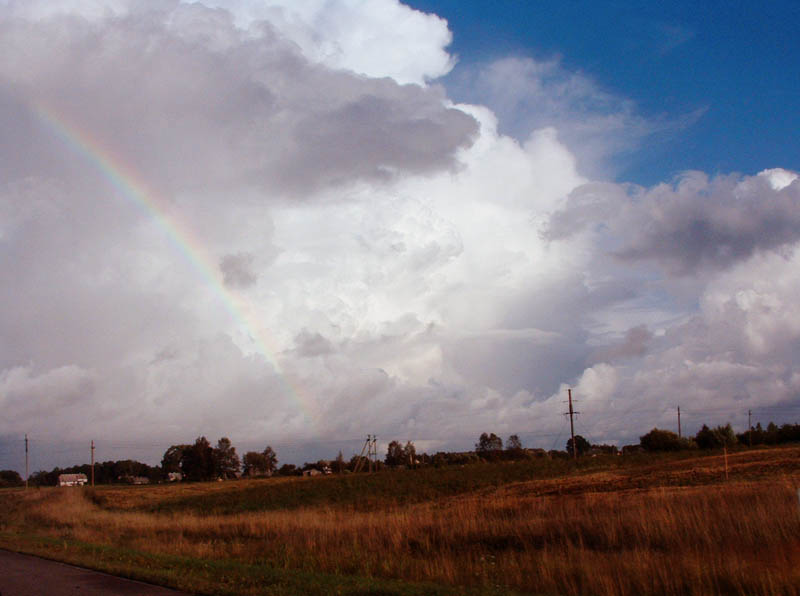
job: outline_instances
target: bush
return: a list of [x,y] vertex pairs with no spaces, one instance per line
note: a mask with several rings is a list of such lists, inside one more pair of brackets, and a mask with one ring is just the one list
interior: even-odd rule
[[718,426],[712,430],[705,424],[695,437],[695,441],[700,449],[709,449],[720,448],[724,446],[729,447],[735,445],[737,442],[736,436],[729,422],[726,426]]
[[678,451],[692,448],[694,444],[689,440],[678,436],[677,434],[670,431],[653,428],[650,432],[640,437],[640,444],[642,448],[649,452],[670,451]]

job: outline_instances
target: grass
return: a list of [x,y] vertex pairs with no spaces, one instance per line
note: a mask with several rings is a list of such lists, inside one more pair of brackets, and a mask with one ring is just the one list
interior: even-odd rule
[[591,461],[574,468],[567,462],[531,462],[410,471],[337,478],[287,479],[177,486],[76,489],[50,489],[0,492],[0,541],[2,545],[84,564],[96,559],[106,570],[205,594],[510,594],[514,593],[615,595],[656,594],[794,594],[800,592],[800,447],[732,453],[726,483],[723,456]]

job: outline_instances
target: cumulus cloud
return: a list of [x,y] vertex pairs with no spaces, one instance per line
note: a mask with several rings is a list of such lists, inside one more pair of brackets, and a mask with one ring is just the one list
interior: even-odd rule
[[512,55],[487,63],[463,67],[453,75],[453,91],[468,101],[487,105],[497,114],[501,122],[500,131],[523,140],[534,130],[550,128],[558,131],[558,136],[574,155],[583,173],[592,177],[613,175],[621,162],[620,156],[631,152],[647,139],[655,135],[662,137],[675,134],[679,130],[688,126],[702,116],[703,110],[688,113],[676,119],[643,116],[633,101],[603,89],[589,75],[568,70],[557,56],[545,60]]
[[[674,395],[712,409],[775,403],[797,396],[800,378],[792,372],[800,329],[792,297],[797,294],[798,184],[795,173],[775,168],[754,176],[686,174],[677,181],[648,188],[594,182],[583,176],[576,138],[606,155],[652,130],[633,108],[558,64],[513,59],[480,76],[508,82],[510,109],[456,103],[432,79],[451,67],[446,23],[392,1],[284,3],[75,2],[0,3],[0,280],[0,372],[1,434],[34,431],[83,439],[88,425],[114,437],[150,445],[226,435],[242,446],[353,439],[368,432],[437,447],[470,448],[480,432],[519,433],[528,444],[561,447],[565,390],[571,385],[582,402],[584,434],[596,440],[625,440],[659,422]],[[523,134],[505,135],[512,112],[524,115]]]
[[711,269],[721,269],[748,258],[760,251],[772,251],[793,245],[800,237],[800,185],[792,183],[795,178],[790,172],[772,170],[755,176],[718,176],[712,179],[702,172],[689,172],[681,176],[674,185],[663,184],[647,189],[634,186],[596,183],[583,186],[571,193],[564,207],[552,216],[547,233],[548,238],[557,239],[588,230],[606,238],[609,252],[624,261],[634,262],[648,260],[660,263],[672,274],[685,275]]
[[[263,191],[296,197],[332,184],[348,185],[358,180],[388,180],[401,173],[427,173],[456,166],[455,151],[470,144],[477,127],[470,116],[446,106],[440,88],[401,85],[389,78],[371,79],[313,63],[265,22],[254,36],[236,28],[229,13],[196,5],[167,5],[158,9],[134,7],[124,15],[95,20],[79,20],[62,14],[39,20],[7,17],[0,26],[0,86],[16,101],[39,109],[96,139],[98,144],[120,152],[117,156],[162,192],[216,188],[247,183]],[[32,135],[42,136],[30,118],[21,127],[8,113],[3,140],[7,152]],[[209,28],[217,37],[210,41]]]

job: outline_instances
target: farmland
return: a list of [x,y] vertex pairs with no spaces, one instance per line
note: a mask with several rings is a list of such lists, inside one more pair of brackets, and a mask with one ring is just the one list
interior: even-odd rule
[[53,488],[0,490],[0,546],[54,558],[203,594],[714,594],[794,594],[800,592],[800,447],[736,451],[728,456],[727,474],[723,454],[586,458],[576,463],[550,459],[312,478],[288,478],[139,487]]

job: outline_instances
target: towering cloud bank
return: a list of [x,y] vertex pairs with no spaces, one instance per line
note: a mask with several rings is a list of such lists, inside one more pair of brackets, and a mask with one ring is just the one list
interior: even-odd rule
[[692,173],[652,188],[587,180],[590,158],[604,158],[660,127],[556,64],[509,58],[493,65],[473,84],[488,85],[504,72],[521,89],[514,107],[533,131],[519,140],[499,133],[497,116],[485,106],[454,104],[435,80],[453,67],[446,22],[393,1],[182,3],[178,2],[0,2],[0,338],[0,432],[83,438],[89,432],[138,441],[173,441],[225,434],[241,441],[351,438],[364,432],[468,446],[479,432],[520,433],[527,442],[550,447],[562,426],[563,387],[572,383],[593,416],[584,431],[596,440],[623,440],[649,429],[679,400],[727,414],[794,398],[800,385],[793,368],[800,332],[800,313],[795,306],[800,188],[796,174],[778,168],[753,176]]

